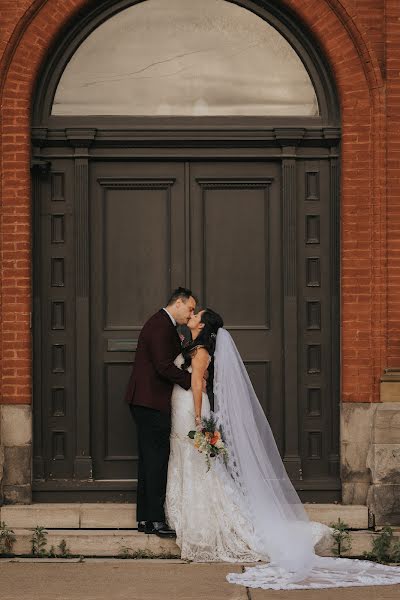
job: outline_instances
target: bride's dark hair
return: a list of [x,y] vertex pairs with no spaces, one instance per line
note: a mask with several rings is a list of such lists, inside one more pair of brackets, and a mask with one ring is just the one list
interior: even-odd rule
[[210,364],[208,368],[207,391],[211,406],[213,409],[213,401],[214,357],[217,333],[219,328],[223,327],[224,324],[221,316],[210,308],[206,308],[201,315],[201,321],[204,325],[196,339],[192,341],[182,349],[184,361],[182,368],[186,370],[190,366],[193,352],[198,347],[204,347],[208,352],[211,358]]

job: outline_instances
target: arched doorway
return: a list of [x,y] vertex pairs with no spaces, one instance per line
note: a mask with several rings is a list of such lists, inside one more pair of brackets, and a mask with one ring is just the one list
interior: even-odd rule
[[209,0],[198,7],[182,1],[150,0],[138,3],[125,0],[91,8],[72,26],[42,72],[36,92],[33,125],[35,262],[34,267],[34,416],[34,499],[115,499],[135,494],[135,432],[122,399],[140,329],[145,319],[163,303],[171,288],[185,283],[198,293],[202,304],[218,309],[236,340],[278,442],[287,469],[304,499],[321,500],[340,499],[338,420],[339,345],[338,340],[338,147],[340,135],[337,102],[328,69],[317,47],[287,12],[249,2],[231,3],[224,0]]

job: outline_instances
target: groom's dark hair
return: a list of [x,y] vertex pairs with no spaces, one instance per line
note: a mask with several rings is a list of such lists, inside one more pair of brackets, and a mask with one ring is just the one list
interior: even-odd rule
[[177,287],[172,293],[167,303],[167,307],[173,304],[174,302],[180,298],[184,300],[185,301],[189,300],[190,297],[193,297],[197,303],[198,301],[196,297],[192,292],[190,289],[182,287]]

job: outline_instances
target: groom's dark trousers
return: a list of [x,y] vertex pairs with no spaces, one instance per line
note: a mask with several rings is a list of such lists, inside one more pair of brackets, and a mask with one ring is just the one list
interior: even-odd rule
[[165,521],[164,506],[166,490],[168,465],[170,446],[170,439],[169,441],[171,422],[169,415],[153,409],[132,404],[130,408],[137,426],[138,446],[138,477],[137,500],[137,521]]
[[134,363],[125,398],[128,403],[137,427],[138,443],[137,521],[165,521],[164,505],[166,489],[169,453],[169,440],[171,425],[171,400],[172,390],[175,383],[188,390],[191,385],[191,376],[174,365],[175,358],[181,351],[180,338],[168,314],[162,309],[146,322],[140,334]]

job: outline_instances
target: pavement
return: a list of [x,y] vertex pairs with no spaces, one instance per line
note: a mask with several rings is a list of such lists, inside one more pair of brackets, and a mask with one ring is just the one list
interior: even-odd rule
[[319,590],[278,591],[251,589],[228,583],[224,577],[230,572],[241,572],[242,566],[223,563],[205,564],[186,563],[178,560],[85,559],[80,562],[75,559],[0,559],[0,600],[161,600],[319,600],[322,596],[324,600],[398,600],[400,596],[400,585],[344,588]]

